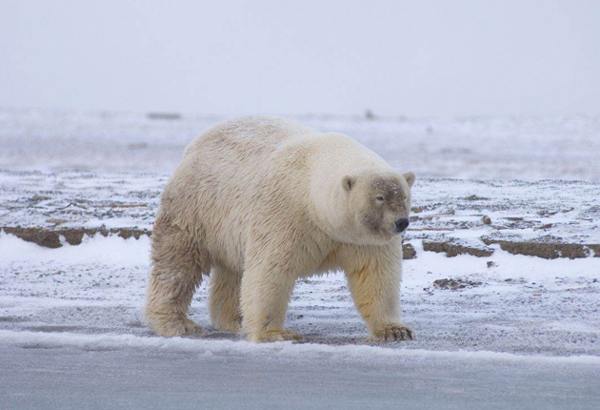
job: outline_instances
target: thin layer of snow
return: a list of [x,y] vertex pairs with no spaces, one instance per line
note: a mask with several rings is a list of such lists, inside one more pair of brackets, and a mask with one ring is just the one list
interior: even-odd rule
[[138,239],[132,238],[124,239],[115,235],[106,237],[100,236],[89,237],[84,235],[81,245],[72,246],[65,242],[61,248],[53,249],[42,247],[30,242],[24,241],[12,235],[0,232],[0,268],[17,263],[24,263],[33,264],[46,263],[51,264],[55,262],[69,264],[111,264],[121,266],[125,268],[140,265],[148,264],[150,248],[150,237],[142,236]]
[[[484,235],[498,239],[529,240],[551,237],[553,241],[590,244],[600,244],[600,207],[597,202],[600,184],[588,182],[544,181],[531,182],[519,181],[432,179],[418,177],[413,190],[413,211],[407,239],[457,239],[482,246],[480,238]],[[150,230],[158,207],[160,196],[168,177],[164,174],[125,172],[92,172],[70,171],[54,172],[24,171],[0,171],[0,226],[43,227],[57,229],[68,227],[91,228],[133,228]],[[481,221],[484,215],[492,220],[488,226]]]
[[[597,160],[600,149],[600,117],[581,116],[537,118],[533,117],[389,118],[366,119],[362,117],[315,115],[308,115],[295,118],[318,130],[346,133],[377,152],[399,169],[412,170],[422,177],[443,177],[489,179],[570,179],[600,181],[600,166]],[[179,161],[185,145],[204,130],[225,118],[213,116],[183,115],[181,119],[168,121],[153,120],[141,113],[113,112],[85,113],[36,110],[14,110],[2,109],[0,113],[0,139],[3,148],[0,152],[0,168],[50,170],[73,168],[83,170],[131,170],[169,173]]]
[[[461,351],[490,351],[519,354],[539,354],[549,356],[600,355],[600,318],[597,297],[600,287],[600,273],[597,258],[549,260],[534,257],[510,255],[498,249],[491,258],[478,258],[466,255],[450,258],[438,253],[421,252],[418,259],[405,261],[401,296],[405,322],[417,333],[416,341],[386,345],[392,350]],[[130,335],[143,338],[153,336],[144,322],[142,313],[149,265],[149,241],[146,236],[138,240],[98,236],[86,239],[81,245],[49,249],[25,242],[11,235],[1,234],[0,242],[0,329],[13,332],[33,332],[85,334],[97,337],[108,335]],[[338,273],[301,280],[297,283],[287,316],[288,326],[302,333],[309,344],[336,345],[365,345],[368,334],[353,305],[343,274]],[[192,318],[205,327],[208,341],[238,340],[238,336],[215,331],[209,324],[207,308],[207,279],[195,295],[191,309]],[[467,287],[459,290],[440,289],[433,285],[434,280],[448,278],[466,281]],[[487,269],[487,260],[494,261],[497,266]]]
[[[415,247],[419,255],[417,259],[404,261],[404,285],[421,286],[431,279],[432,272],[447,272],[450,277],[471,275],[478,271],[483,279],[500,280],[517,277],[521,280],[532,281],[541,284],[550,285],[555,282],[557,276],[581,277],[590,280],[600,277],[600,259],[592,257],[574,259],[562,258],[549,260],[537,257],[522,255],[514,255],[504,251],[497,245],[491,245],[495,250],[494,254],[488,258],[475,257],[465,254],[452,257],[447,257],[444,253],[424,252],[421,244],[416,242]],[[487,267],[487,262],[494,262],[492,267]]]

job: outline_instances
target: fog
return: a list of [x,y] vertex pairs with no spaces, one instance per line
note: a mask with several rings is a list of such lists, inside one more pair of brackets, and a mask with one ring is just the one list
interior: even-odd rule
[[600,105],[600,1],[431,1],[413,2],[391,1],[231,1],[213,2],[183,1],[54,1],[0,0],[0,107],[31,107],[74,110],[166,110],[229,115],[255,113],[293,114],[312,113],[351,114],[371,110],[377,114],[414,116],[598,114]]

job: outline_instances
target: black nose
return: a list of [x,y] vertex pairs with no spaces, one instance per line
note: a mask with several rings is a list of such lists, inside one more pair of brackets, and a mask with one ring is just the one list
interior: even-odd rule
[[407,228],[409,224],[409,220],[406,218],[401,218],[395,221],[396,232],[403,232]]

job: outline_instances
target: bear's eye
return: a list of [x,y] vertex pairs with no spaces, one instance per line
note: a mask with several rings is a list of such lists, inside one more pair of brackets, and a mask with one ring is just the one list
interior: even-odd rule
[[375,198],[375,200],[379,203],[383,203],[385,198],[384,197],[383,195],[377,195]]

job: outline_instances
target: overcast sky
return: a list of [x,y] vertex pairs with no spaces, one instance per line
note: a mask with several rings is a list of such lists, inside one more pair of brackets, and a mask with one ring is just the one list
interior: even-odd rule
[[196,113],[241,114],[262,113],[361,113],[368,108],[379,114],[421,116],[600,113],[600,1],[482,1],[273,1],[212,1],[104,0],[100,1],[0,0],[0,107],[35,107],[86,110],[172,110]]

